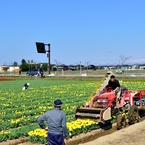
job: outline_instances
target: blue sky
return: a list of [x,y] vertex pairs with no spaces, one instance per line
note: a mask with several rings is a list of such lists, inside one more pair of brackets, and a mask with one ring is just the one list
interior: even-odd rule
[[23,58],[26,60],[33,60],[37,62],[47,62],[46,54],[38,54],[36,50],[35,42],[51,43],[51,63],[55,63],[54,59],[61,63],[68,64],[76,64],[81,63],[85,65],[87,61],[91,64],[119,64],[120,60],[120,55],[127,57],[131,56],[131,58],[127,60],[127,63],[145,63],[145,1],[143,0],[1,0],[0,3],[1,8],[0,11],[0,16],[1,20],[0,27],[0,64],[11,64],[16,60],[19,64]]

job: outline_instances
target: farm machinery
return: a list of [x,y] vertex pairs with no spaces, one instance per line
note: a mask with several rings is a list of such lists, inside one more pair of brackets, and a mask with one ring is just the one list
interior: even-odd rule
[[110,88],[106,88],[106,84],[107,85],[111,75],[112,75],[112,72],[108,72],[102,80],[100,84],[91,95],[88,99],[86,103],[86,104],[77,108],[75,114],[76,119],[80,118],[83,119],[91,119],[99,122],[105,124],[105,122],[110,121],[114,115],[115,116],[116,116],[117,125],[117,129],[121,129],[123,126],[125,127],[127,123],[127,119],[129,124],[133,124],[137,122],[139,122],[139,109],[141,108],[145,108],[145,90],[128,90],[127,88],[123,87],[122,87],[120,96],[119,101],[116,96],[116,92],[112,91],[112,89]]

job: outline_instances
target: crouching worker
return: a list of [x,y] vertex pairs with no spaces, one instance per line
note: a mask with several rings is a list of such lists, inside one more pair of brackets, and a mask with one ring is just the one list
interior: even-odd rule
[[23,90],[29,89],[28,88],[30,84],[29,83],[25,83],[22,89]]
[[[48,111],[42,115],[42,116],[38,118],[38,123],[41,128],[47,130],[48,132],[48,145],[65,145],[65,142],[66,141],[67,142],[69,138],[68,130],[66,126],[66,116],[61,110],[62,104],[61,100],[55,100],[54,103],[54,109],[53,109],[49,111]],[[48,125],[48,128],[45,126],[44,121],[46,121]],[[65,141],[63,140],[65,139]]]

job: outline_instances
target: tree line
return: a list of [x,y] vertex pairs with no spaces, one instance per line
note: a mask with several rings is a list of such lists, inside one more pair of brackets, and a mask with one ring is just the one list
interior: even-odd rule
[[[42,70],[47,71],[48,67],[48,64],[46,63],[41,63],[43,64],[32,62],[34,61],[28,62],[30,61],[27,62],[24,58],[23,60],[22,58],[21,63],[19,66],[21,70],[22,71],[26,71],[38,68],[44,69]],[[15,62],[14,61],[13,66],[18,66],[18,64],[19,63]]]

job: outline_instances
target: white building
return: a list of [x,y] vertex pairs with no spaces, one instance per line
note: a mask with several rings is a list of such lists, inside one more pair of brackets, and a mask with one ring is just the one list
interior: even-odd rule
[[17,67],[10,66],[7,71],[8,72],[19,72],[19,69],[21,68]]

